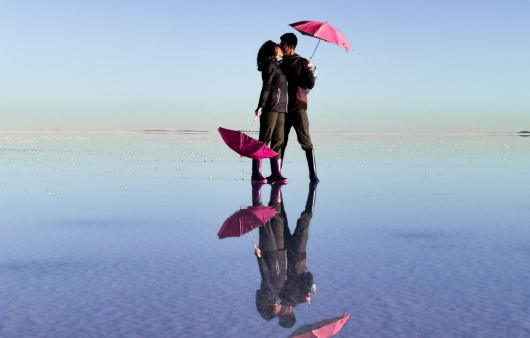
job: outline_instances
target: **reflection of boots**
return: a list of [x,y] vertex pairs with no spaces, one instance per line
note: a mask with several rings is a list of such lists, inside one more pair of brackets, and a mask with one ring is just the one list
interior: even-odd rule
[[267,182],[271,184],[274,183],[281,183],[286,184],[288,181],[288,179],[282,175],[281,170],[282,160],[279,158],[272,158],[270,159],[271,167],[271,174],[272,175],[267,178]]
[[309,173],[309,177],[311,182],[318,183],[319,181],[316,171],[316,161],[313,149],[307,149],[309,150],[305,150],[307,162],[308,164]]
[[264,183],[253,183],[252,186],[252,204],[253,206],[262,205],[261,190],[262,186],[263,188]]
[[313,212],[314,207],[316,200],[316,188],[318,183],[316,182],[311,182],[309,185],[309,189],[306,203],[305,208],[305,212]]
[[252,162],[252,171],[251,182],[254,183],[267,183],[267,179],[262,175],[261,170],[261,159],[253,159]]
[[282,201],[282,198],[281,189],[284,184],[280,182],[277,183],[272,185],[271,189],[270,200],[269,205],[273,204],[276,205],[280,205]]

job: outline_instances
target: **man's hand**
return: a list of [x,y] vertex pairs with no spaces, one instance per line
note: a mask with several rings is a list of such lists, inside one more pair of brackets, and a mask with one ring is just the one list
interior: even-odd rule
[[263,108],[259,107],[255,110],[255,114],[258,118],[262,113],[262,109]]
[[316,66],[315,67],[311,61],[309,61],[307,65],[307,69],[311,72],[312,72],[314,77],[317,77],[318,73]]

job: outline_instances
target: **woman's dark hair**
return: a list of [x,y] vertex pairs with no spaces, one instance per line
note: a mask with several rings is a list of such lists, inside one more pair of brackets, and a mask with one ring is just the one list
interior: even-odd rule
[[274,313],[276,300],[274,296],[269,292],[264,291],[260,289],[256,293],[256,307],[258,312],[262,317],[264,319],[268,321],[275,317],[277,315]]
[[276,47],[278,47],[278,45],[274,42],[270,40],[268,40],[261,46],[258,52],[257,57],[257,63],[258,71],[261,71],[263,62],[268,60],[276,55]]

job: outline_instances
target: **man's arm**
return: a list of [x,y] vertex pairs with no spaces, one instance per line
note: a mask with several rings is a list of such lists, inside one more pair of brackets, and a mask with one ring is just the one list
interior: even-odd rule
[[316,81],[316,77],[315,77],[312,69],[309,65],[310,62],[306,59],[302,58],[300,74],[300,79],[303,87],[308,89],[312,89],[314,86]]

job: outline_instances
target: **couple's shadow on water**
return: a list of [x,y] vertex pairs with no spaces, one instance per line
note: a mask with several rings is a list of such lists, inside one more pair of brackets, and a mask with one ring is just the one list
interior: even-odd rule
[[[227,219],[218,233],[219,238],[242,236],[248,234],[252,237],[252,230],[258,228],[259,238],[257,242],[251,237],[255,250],[255,254],[261,277],[261,282],[259,288],[256,292],[255,302],[257,311],[262,318],[268,321],[278,318],[278,325],[287,328],[293,327],[296,322],[295,308],[299,305],[304,303],[310,305],[312,299],[316,292],[316,285],[313,274],[308,270],[307,261],[307,247],[309,236],[309,230],[315,207],[317,183],[309,183],[306,203],[297,221],[293,232],[291,232],[285,210],[282,192],[282,184],[277,183],[272,185],[269,200],[266,207],[262,200],[262,184],[252,184],[252,206],[237,212]],[[345,315],[302,326],[290,336],[294,337],[310,331],[321,330],[322,336],[330,336],[336,334],[348,320],[349,315]]]

